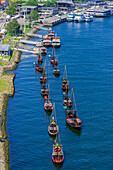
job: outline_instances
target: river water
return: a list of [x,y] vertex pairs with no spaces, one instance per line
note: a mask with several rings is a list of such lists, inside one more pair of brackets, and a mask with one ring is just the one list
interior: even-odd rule
[[[65,157],[63,166],[57,167],[53,164],[51,158],[53,141],[48,134],[49,116],[44,111],[44,100],[41,96],[41,86],[39,81],[40,75],[36,73],[33,64],[36,60],[36,56],[31,55],[31,56],[25,53],[22,54],[21,63],[18,64],[18,68],[15,70],[16,76],[14,83],[15,87],[15,94],[13,98],[9,98],[7,113],[7,130],[9,135],[8,137],[10,144],[10,170],[50,170],[55,169],[76,170],[91,170],[96,169],[100,170],[113,169],[113,115],[113,59],[113,17],[106,18],[94,18],[93,23],[63,23],[54,27],[53,29],[61,38],[61,47],[55,51],[57,55],[58,53],[59,67],[61,74],[59,78],[53,76],[52,71],[52,65],[51,67],[48,55],[52,53],[52,48],[47,49],[49,54],[43,58],[47,61],[46,70],[48,74],[48,82],[50,85],[50,94],[56,107],[56,113],[60,131],[60,137]],[[83,125],[81,133],[76,133],[67,127],[65,119],[65,113],[62,106],[63,97],[62,94],[61,86],[64,69],[66,63],[70,86],[73,87],[79,116],[82,121]],[[38,39],[33,37],[32,40],[36,40]]]

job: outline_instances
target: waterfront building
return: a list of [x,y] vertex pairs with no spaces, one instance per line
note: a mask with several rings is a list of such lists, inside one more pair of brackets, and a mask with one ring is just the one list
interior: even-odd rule
[[41,16],[47,16],[54,15],[58,14],[58,7],[39,7],[38,10],[38,14]]
[[72,0],[67,0],[63,1],[65,0],[56,1],[58,2],[58,7],[59,11],[68,11],[66,12],[74,10],[75,6]]
[[24,6],[20,7],[20,12],[19,12],[21,17],[22,16],[24,15],[24,17],[29,14],[30,14],[32,10],[37,10],[37,6]]
[[4,55],[8,56],[10,53],[10,45],[6,44],[0,44],[0,55]]

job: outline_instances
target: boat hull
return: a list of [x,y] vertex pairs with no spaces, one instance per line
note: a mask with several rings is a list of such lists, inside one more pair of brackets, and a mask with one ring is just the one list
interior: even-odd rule
[[67,21],[70,22],[74,21],[74,19],[72,18],[67,18]]
[[76,126],[72,125],[66,118],[66,123],[71,127],[74,129],[79,130],[81,130],[81,126]]
[[35,70],[42,73],[44,70],[44,68],[34,67],[37,69]]
[[52,47],[55,48],[60,48],[61,45],[60,44],[58,45],[52,44]]
[[48,133],[53,136],[55,136],[59,133],[59,129],[57,125],[57,132],[51,132],[49,129],[50,125],[48,128]]
[[60,76],[60,71],[53,71],[53,74],[56,76]]
[[44,110],[48,112],[52,112],[53,108],[53,107],[50,108],[44,107]]
[[53,45],[50,43],[44,43],[43,46],[46,47],[51,47]]
[[63,164],[64,160],[63,158],[61,161],[59,160],[54,160],[54,158],[52,156],[52,161],[56,164]]

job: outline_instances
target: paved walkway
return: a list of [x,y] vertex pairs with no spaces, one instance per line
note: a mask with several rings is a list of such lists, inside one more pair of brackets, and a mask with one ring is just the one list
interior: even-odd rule
[[[4,158],[5,160],[4,149],[4,143],[2,139],[1,125],[2,123],[2,116],[0,115],[0,170],[5,170],[5,162]],[[0,95],[0,112],[1,114],[1,107],[2,103],[1,98],[1,92]]]
[[1,78],[3,71],[3,69],[1,65],[0,66],[0,78]]

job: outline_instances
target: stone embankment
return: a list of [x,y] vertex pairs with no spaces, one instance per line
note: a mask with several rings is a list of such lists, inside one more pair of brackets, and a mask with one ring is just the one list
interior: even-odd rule
[[7,108],[8,98],[9,96],[13,96],[14,92],[14,88],[13,83],[15,76],[15,74],[10,74],[12,75],[6,75],[6,79],[8,79],[8,90],[3,92],[4,93],[0,93],[0,170],[6,170],[10,168],[8,168],[9,166],[9,142],[7,138],[6,125],[5,127],[6,119],[6,114]]

